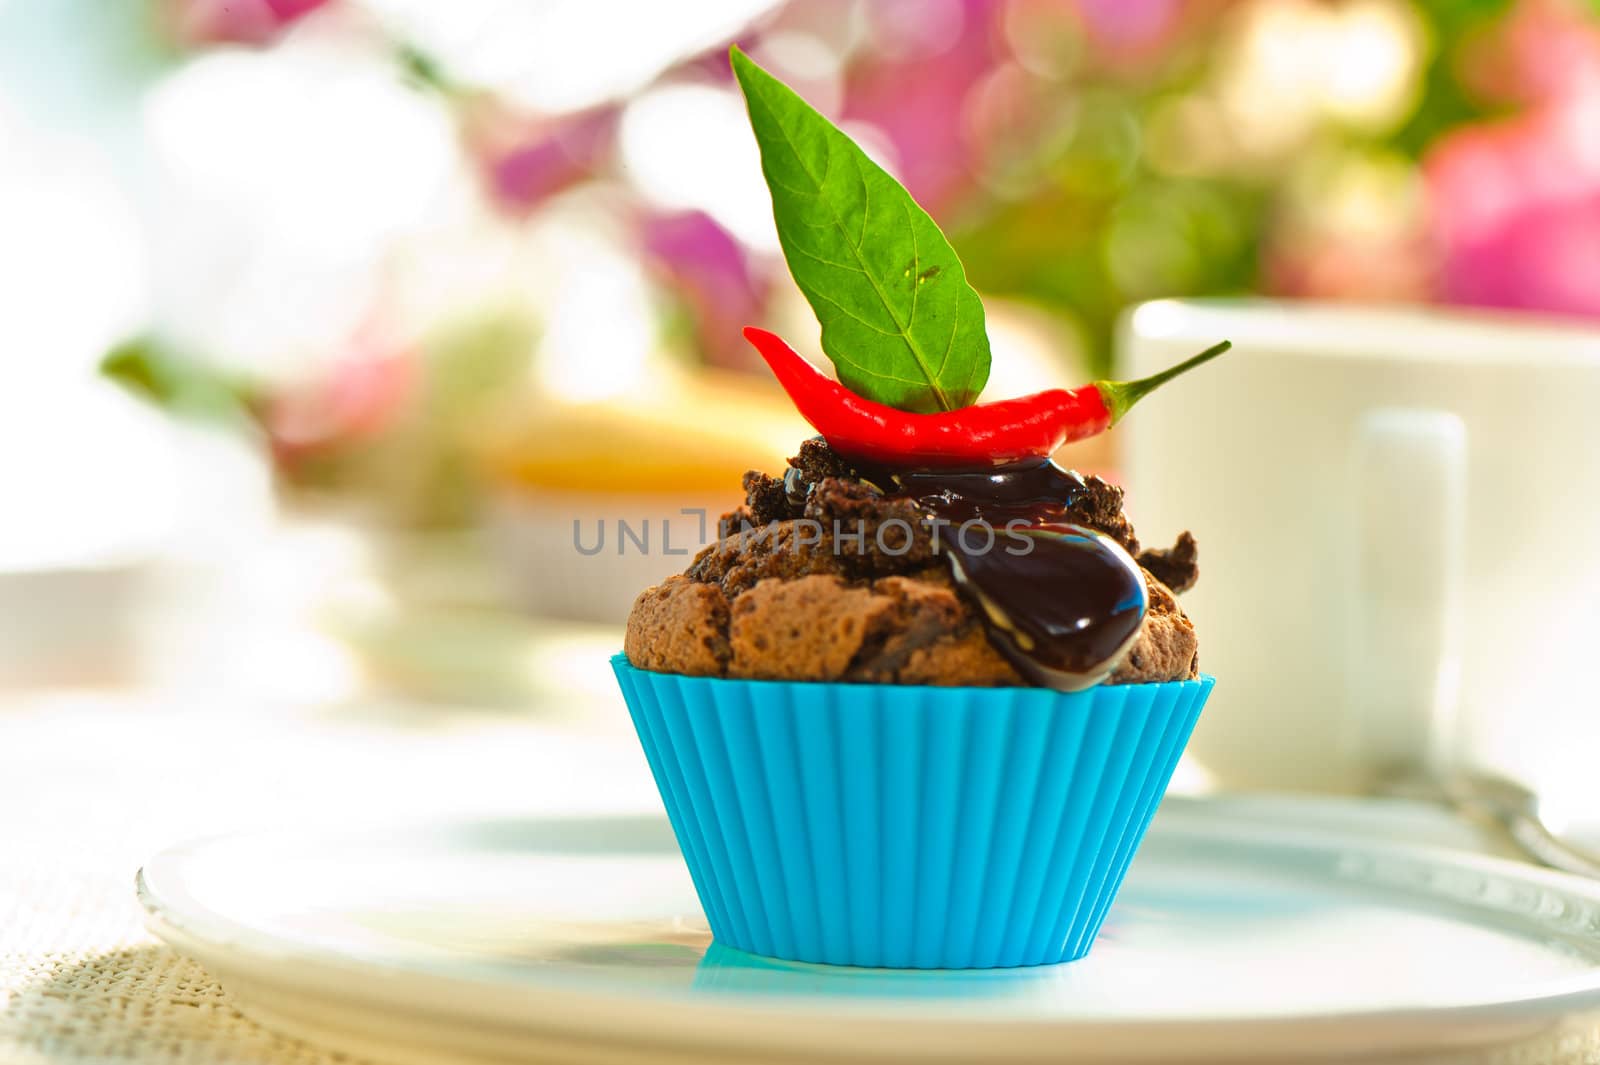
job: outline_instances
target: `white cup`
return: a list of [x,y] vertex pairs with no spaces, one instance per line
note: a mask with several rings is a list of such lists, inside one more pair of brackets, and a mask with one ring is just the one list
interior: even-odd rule
[[1135,308],[1123,321],[1121,369],[1141,377],[1226,337],[1235,350],[1145,399],[1121,429],[1129,514],[1150,546],[1190,528],[1199,540],[1202,579],[1183,599],[1200,633],[1200,663],[1219,683],[1191,745],[1193,756],[1225,786],[1359,791],[1392,764],[1473,765],[1514,775],[1550,794],[1600,810],[1600,330],[1504,316],[1261,301],[1160,301]]

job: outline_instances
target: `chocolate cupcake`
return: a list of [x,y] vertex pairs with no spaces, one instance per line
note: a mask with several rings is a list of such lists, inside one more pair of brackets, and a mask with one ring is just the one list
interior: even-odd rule
[[[635,667],[689,675],[771,680],[985,686],[1034,684],[1040,671],[1005,628],[994,624],[1001,607],[985,608],[981,581],[1016,582],[1024,600],[1050,598],[1073,612],[1071,636],[1092,631],[1077,625],[1091,604],[1084,587],[1037,539],[1018,539],[1041,528],[1077,526],[1081,531],[1068,542],[1094,571],[1104,571],[1109,581],[1100,609],[1108,614],[1138,594],[1134,581],[1144,584],[1146,607],[1141,617],[1131,610],[1097,639],[1119,653],[1075,647],[1079,663],[1114,684],[1184,680],[1198,677],[1198,640],[1174,593],[1191,588],[1198,575],[1196,544],[1187,532],[1168,550],[1143,550],[1122,510],[1123,490],[1097,477],[1084,478],[1042,461],[967,474],[941,470],[937,485],[917,486],[918,474],[907,475],[887,493],[817,439],[806,441],[780,478],[754,471],[745,475],[746,504],[719,521],[720,539],[702,551],[685,573],[641,594],[629,617],[625,651]],[[953,498],[967,479],[987,493],[1008,477],[1013,482],[1032,480],[1025,502],[988,509],[989,531],[938,517],[960,509]],[[1137,565],[1097,563],[1115,554],[1090,532],[1119,545]],[[1066,596],[1055,590],[1061,582],[1074,585]],[[973,549],[960,563],[962,543]]]
[[1062,443],[1104,430],[1148,390],[1223,350],[1223,344],[1167,372],[1139,382],[1104,382],[977,406],[990,361],[981,305],[944,237],[910,197],[841,133],[735,49],[732,62],[750,108],[787,261],[822,324],[822,343],[840,378],[828,379],[769,332],[745,331],[819,438],[805,442],[781,474],[747,473],[744,505],[721,518],[718,537],[679,574],[637,597],[614,669],[715,937],[725,947],[797,961],[884,967],[957,968],[1029,965],[1078,959],[1090,949],[1214,682],[1199,672],[1196,632],[1175,598],[1197,579],[1197,545],[1185,532],[1169,550],[1142,550],[1114,485],[1060,468],[1048,456]]
[[[640,594],[616,670],[717,939],[728,946],[793,960],[894,967],[983,967],[1069,960],[1087,952],[1212,684],[1197,673],[1197,636],[1165,579],[1186,590],[1197,576],[1195,544],[1186,533],[1171,550],[1141,552],[1117,487],[1039,461],[964,473],[940,470],[932,497],[917,473],[868,476],[817,439],[805,443],[783,477],[746,474],[746,503],[720,520],[720,536],[681,574]],[[966,506],[949,484],[970,480],[992,501],[996,484],[1031,481],[1025,505],[988,505],[985,532],[940,518]],[[1019,537],[1050,536],[1025,554],[1003,554],[1006,525]]]

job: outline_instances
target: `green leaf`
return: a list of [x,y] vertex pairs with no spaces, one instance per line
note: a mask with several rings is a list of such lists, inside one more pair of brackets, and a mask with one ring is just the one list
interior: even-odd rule
[[137,336],[119,343],[101,359],[100,372],[132,393],[171,413],[224,422],[244,422],[249,420],[249,411],[256,392],[248,384],[228,377],[193,360],[180,356],[151,336]]
[[940,229],[903,187],[869,158],[851,139],[736,47],[729,50],[733,69],[743,91],[772,198],[777,232],[791,273],[822,324],[821,344],[845,386],[866,398],[911,411],[950,410],[973,403],[989,377],[990,353],[981,300],[967,282],[963,266]]

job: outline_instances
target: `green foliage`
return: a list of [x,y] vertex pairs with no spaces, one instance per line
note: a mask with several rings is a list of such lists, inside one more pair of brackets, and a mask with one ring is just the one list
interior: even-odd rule
[[1484,117],[1493,111],[1482,101],[1475,99],[1461,82],[1458,70],[1461,49],[1464,44],[1492,31],[1495,24],[1509,12],[1512,6],[1510,0],[1439,0],[1416,9],[1428,24],[1431,48],[1424,68],[1422,92],[1417,108],[1390,142],[1390,147],[1416,158],[1436,138],[1452,128]]
[[182,415],[217,421],[243,421],[247,419],[251,390],[243,383],[175,353],[152,336],[139,336],[122,341],[103,357],[99,368],[101,373],[133,393],[163,409]]

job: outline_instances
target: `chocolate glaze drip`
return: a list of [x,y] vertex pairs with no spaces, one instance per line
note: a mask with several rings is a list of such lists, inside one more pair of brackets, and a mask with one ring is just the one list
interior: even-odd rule
[[1112,672],[1136,639],[1148,607],[1148,591],[1140,567],[1121,545],[1102,533],[1066,521],[1067,511],[1086,486],[1081,476],[1045,458],[980,469],[894,469],[857,466],[857,474],[889,495],[913,499],[936,520],[938,549],[949,561],[958,586],[983,610],[992,643],[1034,682],[1061,690],[1077,690],[1094,685]]
[[1062,690],[1076,690],[1094,685],[1112,672],[1136,639],[1148,607],[1148,590],[1136,563],[1121,547],[1102,533],[1075,525],[1043,524],[1016,534],[1032,542],[1027,555],[1011,556],[1003,546],[984,553],[966,553],[958,543],[944,545],[958,583],[984,610],[992,643],[1034,682]]

